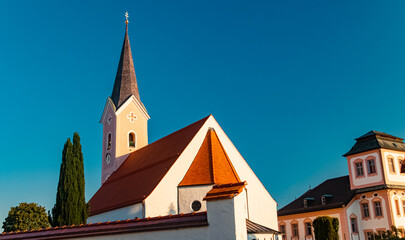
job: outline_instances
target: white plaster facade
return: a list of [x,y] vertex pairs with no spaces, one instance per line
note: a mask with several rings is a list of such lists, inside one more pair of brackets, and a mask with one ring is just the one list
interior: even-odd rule
[[201,209],[198,211],[206,211],[207,209],[206,202],[202,200],[206,195],[208,191],[212,189],[212,185],[203,185],[201,186],[188,186],[178,187],[179,210],[180,213],[188,213],[193,212],[192,205],[193,201],[199,201],[201,204]]
[[[368,196],[364,194],[359,195],[360,198],[355,199],[345,208],[346,214],[346,221],[348,224],[348,233],[351,239],[365,240],[365,232],[369,231],[376,232],[380,229],[390,229],[389,221],[387,216],[391,213],[387,207],[387,203],[383,197],[379,195],[377,196],[372,196],[379,193],[368,194]],[[373,203],[375,201],[381,201],[381,208],[383,215],[382,217],[376,217],[375,210]],[[361,203],[366,203],[364,202],[368,203],[370,216],[369,218],[364,218],[362,211]],[[356,217],[358,231],[354,233],[350,223],[352,217]],[[360,197],[364,195],[364,198]]]
[[129,219],[140,218],[144,218],[144,207],[142,203],[137,203],[139,204],[135,204],[128,206],[116,209],[99,214],[88,217],[87,222],[88,223],[92,223],[105,222],[107,218],[108,220],[109,221],[124,220]]
[[[373,152],[373,153],[361,155],[359,156],[349,157],[348,160],[350,169],[353,174],[351,174],[351,182],[354,189],[357,188],[361,188],[361,187],[375,183],[382,182],[383,178],[383,171],[382,169],[380,156],[377,152]],[[369,174],[367,170],[367,160],[369,160],[370,159],[374,159],[376,168],[376,174]],[[356,162],[358,161],[362,162],[363,166],[363,168],[364,176],[360,177],[357,177],[355,173],[356,171],[355,166],[355,162]]]

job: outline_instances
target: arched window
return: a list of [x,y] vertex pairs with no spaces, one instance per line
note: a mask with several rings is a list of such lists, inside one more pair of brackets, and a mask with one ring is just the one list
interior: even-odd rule
[[108,133],[107,142],[107,150],[111,149],[111,137],[112,139],[111,134],[112,133]]
[[129,147],[135,147],[136,145],[136,140],[135,133],[131,132],[130,132],[128,136],[128,141]]

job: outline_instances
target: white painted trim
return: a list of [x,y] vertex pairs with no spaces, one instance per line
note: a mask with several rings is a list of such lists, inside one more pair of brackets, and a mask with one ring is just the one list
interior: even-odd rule
[[114,113],[115,111],[116,113],[116,108],[113,102],[110,97],[107,97],[106,103],[102,114],[101,118],[99,122],[102,123],[103,123],[105,118],[105,114],[107,111],[107,107],[110,106],[111,106],[111,107]]
[[[137,147],[137,135],[135,131],[131,130],[129,132],[128,130],[127,137],[127,147],[130,149],[136,149]],[[133,133],[134,135],[135,146],[134,147],[130,147],[129,142],[129,137],[130,133]]]
[[131,95],[131,97],[127,99],[127,101],[121,105],[121,107],[115,111],[116,116],[117,115],[120,114],[120,113],[131,101],[135,103],[135,104],[141,111],[141,112],[148,121],[150,118],[149,113],[148,115],[147,111],[143,105],[136,99],[134,95]]

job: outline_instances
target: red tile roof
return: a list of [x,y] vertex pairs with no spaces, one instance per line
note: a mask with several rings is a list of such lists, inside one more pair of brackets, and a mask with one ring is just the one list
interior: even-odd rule
[[246,184],[246,182],[238,182],[240,183],[222,184],[213,186],[213,187],[206,195],[203,200],[209,201],[212,200],[226,199],[230,199],[236,196],[243,191],[244,188]]
[[75,225],[43,229],[26,231],[8,232],[0,234],[0,240],[7,239],[42,239],[46,240],[51,239],[60,239],[97,236],[102,235],[107,235],[127,233],[147,231],[152,231],[183,228],[208,226],[206,211],[196,213],[182,214],[140,219],[139,218],[110,222],[106,222],[90,224]]
[[146,146],[130,154],[124,162],[108,179],[100,188],[89,201],[90,207],[90,216],[133,204],[142,202],[154,189],[162,179],[208,118],[208,116],[190,125]]
[[209,129],[207,134],[197,154],[185,176],[179,185],[180,186],[204,185],[215,184],[221,184],[236,183],[241,182],[229,158],[224,149],[214,129]]

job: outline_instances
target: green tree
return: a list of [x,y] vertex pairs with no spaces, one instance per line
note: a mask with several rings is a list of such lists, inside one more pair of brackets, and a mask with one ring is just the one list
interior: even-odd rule
[[20,203],[19,206],[12,207],[8,214],[8,215],[3,223],[4,232],[16,231],[31,230],[50,227],[47,214],[45,208],[35,203]]
[[52,211],[52,213],[49,219],[52,226],[59,226],[77,224],[85,223],[88,215],[88,208],[85,201],[85,182],[84,175],[83,156],[81,148],[79,133],[74,133],[73,144],[71,143],[70,138],[67,139],[62,152],[62,162],[61,166],[55,205]]
[[379,233],[375,233],[374,235],[374,239],[377,240],[404,240],[405,238],[401,238],[400,235],[401,237],[404,233],[402,229],[399,229],[394,226],[391,226],[391,230],[383,231]]
[[339,219],[328,216],[321,216],[316,218],[313,222],[314,229],[315,239],[330,240],[338,240],[339,238],[338,232],[339,226]]

